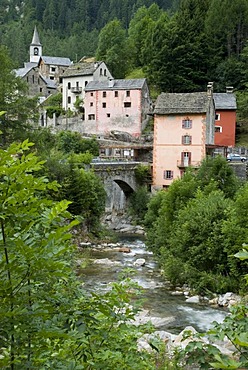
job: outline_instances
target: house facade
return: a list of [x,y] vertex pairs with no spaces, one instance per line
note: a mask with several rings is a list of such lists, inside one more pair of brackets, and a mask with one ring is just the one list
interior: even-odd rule
[[213,93],[214,98],[216,114],[215,119],[215,144],[222,146],[233,147],[235,146],[236,124],[236,111],[237,107],[236,98],[232,87],[226,87],[226,93]]
[[162,93],[158,98],[155,105],[154,114],[154,135],[153,158],[153,184],[152,189],[157,190],[168,187],[174,179],[182,177],[187,167],[191,166],[198,167],[207,154],[208,148],[214,147],[214,134],[215,110],[213,96],[213,84],[209,82],[207,92],[178,94],[180,93]]
[[85,94],[85,88],[89,82],[94,81],[101,81],[108,80],[113,78],[105,63],[103,62],[97,62],[92,59],[83,59],[78,63],[72,65],[61,75],[62,85],[62,95],[63,93],[62,105],[65,110],[77,111],[76,110],[75,104],[77,99],[79,99],[84,102]]
[[84,110],[84,125],[87,124],[89,131],[98,135],[107,136],[112,132],[124,132],[132,137],[139,138],[148,121],[152,106],[146,79],[141,79],[114,80],[102,81],[95,81],[89,82],[85,88]]

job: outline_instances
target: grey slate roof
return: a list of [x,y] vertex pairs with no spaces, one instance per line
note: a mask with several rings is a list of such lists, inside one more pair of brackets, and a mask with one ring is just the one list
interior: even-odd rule
[[213,96],[214,96],[215,108],[221,110],[235,110],[237,109],[236,98],[234,94],[232,93],[214,93]]
[[41,57],[45,64],[53,65],[70,66],[71,66],[72,63],[70,59],[68,58],[60,57],[42,56]]
[[155,106],[154,113],[159,115],[162,114],[172,114],[195,113],[206,113],[208,105],[208,97],[206,92],[197,92],[195,93],[161,93],[157,99]]
[[146,80],[145,78],[141,79],[124,79],[116,80],[96,81],[90,81],[85,88],[85,91],[106,90],[128,90],[141,89],[143,86]]
[[31,45],[37,45],[41,46],[41,44],[39,38],[38,32],[36,27],[36,25],[33,33],[33,36]]
[[80,62],[82,63],[77,63],[72,65],[63,73],[62,77],[67,77],[92,75],[102,62]]
[[34,66],[28,66],[30,67],[18,68],[20,69],[15,69],[14,72],[17,77],[19,77],[23,78]]

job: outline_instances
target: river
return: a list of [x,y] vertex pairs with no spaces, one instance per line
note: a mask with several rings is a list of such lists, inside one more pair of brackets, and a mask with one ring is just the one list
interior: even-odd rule
[[[178,334],[182,330],[189,325],[193,326],[198,332],[203,332],[211,328],[213,321],[222,322],[226,315],[226,311],[203,305],[186,303],[185,297],[172,295],[160,274],[158,266],[152,253],[147,250],[144,242],[139,237],[121,236],[120,242],[123,246],[131,248],[131,253],[121,253],[117,251],[103,250],[98,250],[92,251],[90,257],[93,261],[88,264],[86,268],[82,269],[80,273],[82,279],[86,290],[103,291],[108,289],[108,283],[118,280],[118,275],[123,269],[128,267],[136,269],[136,273],[133,278],[143,289],[144,302],[143,307],[145,310],[149,310],[149,315],[153,317],[166,318],[172,318],[166,324],[162,324],[158,329],[168,331],[174,334]],[[144,258],[146,262],[145,266],[139,267],[134,267],[132,263],[139,258]],[[115,263],[109,265],[103,261],[110,260]]]

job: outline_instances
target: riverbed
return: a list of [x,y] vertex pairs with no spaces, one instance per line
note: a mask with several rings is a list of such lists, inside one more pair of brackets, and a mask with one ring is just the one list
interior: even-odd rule
[[[186,296],[178,296],[173,294],[161,275],[158,265],[152,253],[148,251],[143,240],[139,237],[131,236],[122,236],[120,242],[122,245],[131,249],[131,253],[122,253],[115,250],[93,250],[90,254],[90,259],[86,268],[80,270],[80,274],[84,287],[88,291],[94,291],[103,292],[109,289],[109,283],[118,280],[118,277],[124,268],[131,268],[135,269],[135,275],[131,278],[142,287],[143,309],[149,311],[149,315],[153,317],[164,318],[168,318],[165,324],[164,321],[157,329],[164,330],[177,334],[187,326],[192,325],[198,332],[203,332],[211,328],[213,321],[219,322],[223,321],[227,313],[226,311],[205,305],[186,303]],[[137,267],[132,264],[139,258],[144,258],[146,262],[144,266]]]

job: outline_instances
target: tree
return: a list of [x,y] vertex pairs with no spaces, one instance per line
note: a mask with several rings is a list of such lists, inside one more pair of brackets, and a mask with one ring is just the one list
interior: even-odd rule
[[74,152],[75,153],[84,153],[87,151],[93,155],[96,156],[100,155],[99,154],[99,145],[96,139],[95,138],[87,139],[83,139],[79,133],[78,132],[64,131],[63,131],[58,134],[57,139],[57,144],[58,150],[60,150],[64,153],[66,154]]
[[73,249],[68,231],[78,222],[65,223],[63,220],[72,218],[67,210],[68,202],[64,201],[56,203],[45,198],[45,193],[49,190],[57,190],[58,186],[54,183],[48,183],[45,177],[35,177],[35,172],[39,171],[42,164],[33,153],[25,154],[32,144],[26,141],[21,144],[13,144],[6,150],[1,150],[0,161],[1,176],[0,183],[1,192],[0,227],[0,265],[1,277],[0,282],[1,310],[0,317],[1,333],[0,337],[1,357],[0,362],[1,368],[18,369],[24,369],[38,368],[49,363],[48,359],[61,342],[64,333],[63,325],[66,318],[63,313],[68,312],[71,303],[76,296],[73,286],[73,274],[71,274],[69,256],[73,253]]
[[0,46],[0,63],[1,67],[0,72],[0,111],[5,111],[6,113],[1,116],[0,127],[2,133],[1,137],[3,146],[12,141],[11,140],[18,130],[24,130],[28,126],[26,121],[34,117],[36,102],[34,99],[31,100],[26,97],[26,84],[18,77],[16,77],[12,69],[13,65],[7,50],[4,46]]
[[214,158],[210,157],[206,157],[202,162],[200,167],[197,172],[196,178],[199,182],[201,189],[207,186],[213,181],[216,183],[216,187],[224,192],[225,196],[229,198],[233,197],[237,191],[240,185],[239,181],[234,172],[226,160],[226,159],[221,156],[218,156]]
[[115,19],[107,24],[101,31],[99,37],[98,47],[96,53],[96,58],[99,60],[104,60],[112,74],[116,79],[124,78],[127,73],[129,69],[129,60],[131,55],[131,51],[128,46],[126,34],[125,30],[123,29],[119,20]]

